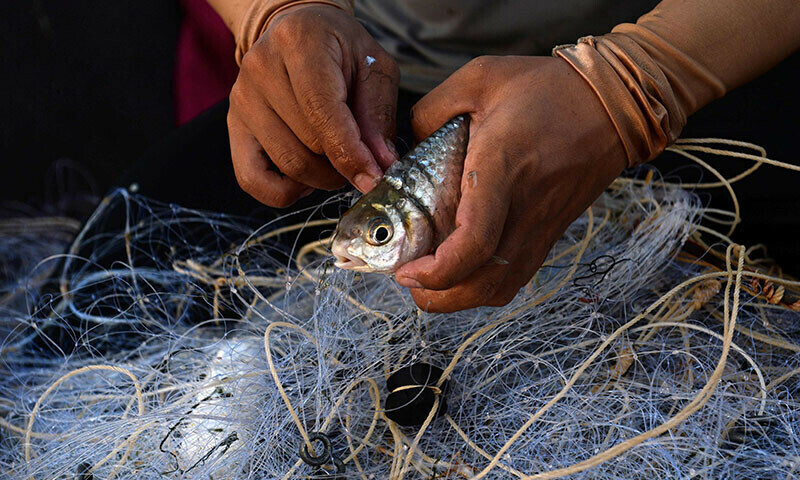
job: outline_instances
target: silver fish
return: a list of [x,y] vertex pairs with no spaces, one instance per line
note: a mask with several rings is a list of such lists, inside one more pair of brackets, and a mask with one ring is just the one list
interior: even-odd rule
[[450,120],[388,169],[379,184],[355,203],[339,220],[331,249],[336,258],[336,267],[365,272],[393,273],[402,265],[433,251],[454,229],[456,208],[460,199],[460,187],[469,132],[469,118],[462,115]]

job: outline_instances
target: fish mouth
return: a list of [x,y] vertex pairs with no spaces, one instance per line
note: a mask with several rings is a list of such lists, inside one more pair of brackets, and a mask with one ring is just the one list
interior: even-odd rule
[[369,268],[365,261],[357,257],[352,255],[345,249],[338,245],[334,245],[332,248],[332,253],[336,260],[334,264],[338,268],[350,270],[363,271]]
[[334,265],[339,268],[343,269],[360,271],[364,271],[369,267],[363,260],[353,257],[347,257],[335,255],[336,259]]

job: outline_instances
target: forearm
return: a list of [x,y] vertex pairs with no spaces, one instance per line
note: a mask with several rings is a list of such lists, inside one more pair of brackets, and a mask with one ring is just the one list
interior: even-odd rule
[[664,0],[654,10],[640,18],[636,24],[620,24],[608,35],[581,38],[577,45],[557,47],[553,54],[566,60],[591,86],[603,104],[625,148],[629,166],[651,160],[678,137],[689,115],[716,98],[762,73],[790,54],[800,43],[800,4],[795,0],[746,1],[742,0]]
[[217,13],[223,20],[228,28],[235,34],[241,17],[250,7],[256,0],[207,0],[207,2]]
[[290,6],[301,4],[325,4],[340,8],[351,13],[353,9],[353,0],[207,0],[213,9],[217,12],[234,35],[237,47],[235,54],[236,61],[240,64],[244,55],[261,35],[274,16]]
[[613,30],[633,35],[638,28],[646,28],[666,40],[676,48],[705,66],[710,71],[730,90],[759,76],[778,63],[800,47],[800,2],[792,0],[664,0],[654,10],[640,18],[635,26],[623,24]]

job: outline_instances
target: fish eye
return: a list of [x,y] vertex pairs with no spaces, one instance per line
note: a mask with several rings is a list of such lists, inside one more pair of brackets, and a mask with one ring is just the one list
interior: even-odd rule
[[385,218],[378,218],[372,222],[369,228],[367,238],[367,242],[375,246],[383,245],[390,241],[393,235],[393,228],[390,222]]

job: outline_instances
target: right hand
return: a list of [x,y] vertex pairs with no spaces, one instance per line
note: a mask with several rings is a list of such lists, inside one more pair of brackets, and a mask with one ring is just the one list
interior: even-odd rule
[[[362,192],[370,191],[397,156],[394,146],[396,128],[395,121],[399,74],[396,63],[351,15],[333,6],[306,4],[286,9],[273,19],[259,39],[243,57],[240,73],[231,92],[228,119],[232,159],[237,180],[243,189],[262,203],[277,207],[287,207],[316,188],[330,190],[342,187],[347,179]],[[274,164],[281,174],[270,168]]]

